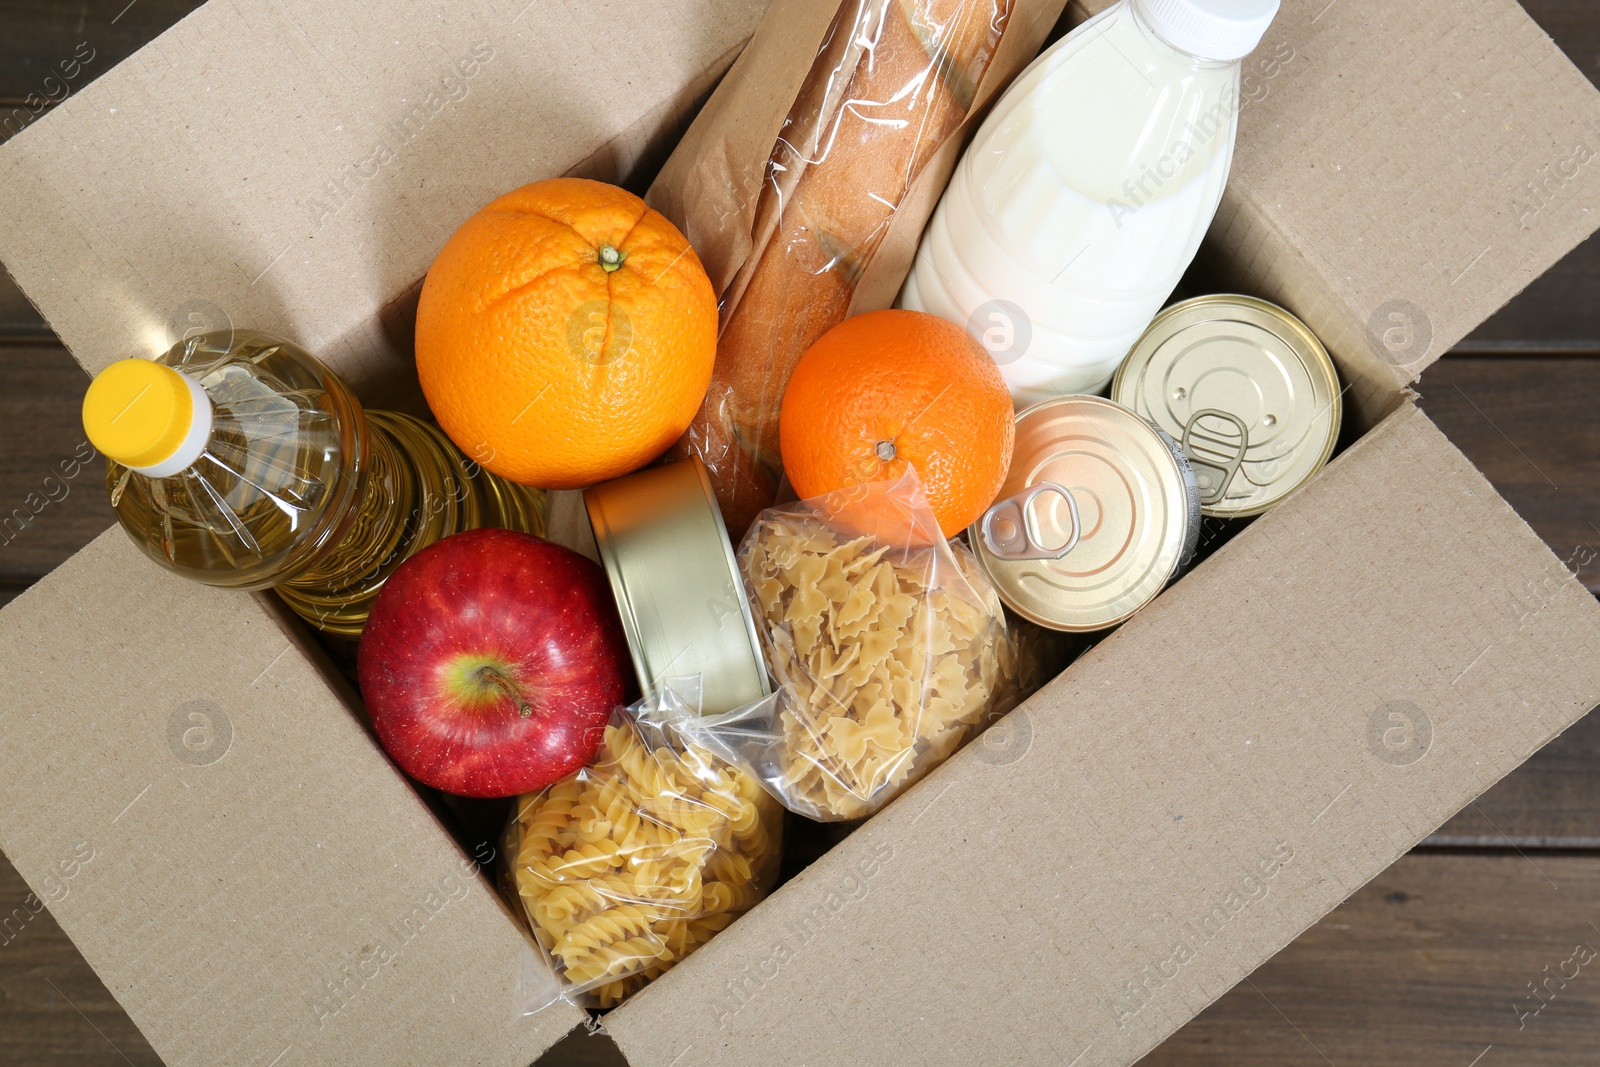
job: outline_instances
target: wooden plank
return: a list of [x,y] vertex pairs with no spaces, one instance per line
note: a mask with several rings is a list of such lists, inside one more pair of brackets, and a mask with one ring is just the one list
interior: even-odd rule
[[79,413],[88,378],[60,345],[35,343],[0,346],[0,485],[0,584],[24,584],[44,575],[115,522],[104,487],[103,463],[86,444]]
[[1529,14],[1579,68],[1596,84],[1600,84],[1600,12],[1596,12],[1593,0],[1521,0],[1523,7]]
[[627,1061],[610,1037],[603,1034],[590,1034],[581,1029],[575,1031],[540,1057],[533,1067],[627,1067]]
[[[1457,351],[1472,354],[1525,352],[1529,356],[1556,354],[1586,354],[1600,356],[1600,300],[1594,295],[1600,291],[1600,235],[1586,241],[1461,343]],[[1600,138],[1596,138],[1594,150],[1600,154]],[[1599,161],[1590,165],[1600,167]]]
[[161,1062],[87,963],[9,863],[0,856],[0,1014],[0,1063],[31,1067],[159,1067]]
[[1600,714],[1591,713],[1445,824],[1424,842],[1422,848],[1453,847],[1517,848],[1526,851],[1542,849],[1600,849]]
[[200,5],[200,0],[84,0],[74,3],[41,3],[36,0],[0,0],[0,22],[7,30],[0,38],[0,123],[0,134],[16,133],[16,124],[6,127],[14,109],[24,110],[15,122],[24,126],[35,114],[92,81]]
[[[1594,903],[1600,895],[1600,856],[1411,854],[1389,869],[1141,1061],[1141,1067],[1322,1067],[1332,1064],[1371,1067],[1594,1067],[1600,1047],[1600,935]],[[1596,957],[1581,965],[1573,955],[1579,944]],[[1548,987],[1535,1001],[1529,983]]]
[[1600,591],[1600,421],[1593,415],[1600,403],[1600,360],[1579,358],[1512,358],[1486,357],[1442,359],[1424,374],[1420,382],[1421,406],[1563,560],[1570,563],[1589,588]]
[[[1507,344],[1530,351],[1583,351],[1600,354],[1600,301],[1594,297],[1600,290],[1600,236],[1585,243],[1469,337],[1462,347],[1466,351],[1505,351]],[[1593,83],[1600,85],[1600,12],[1593,0],[1522,0],[1525,9]],[[1600,154],[1600,136],[1586,146]],[[1538,175],[1529,173],[1528,180],[1533,181]],[[1586,171],[1600,165],[1592,162]]]
[[8,272],[0,264],[0,343],[17,340],[26,341],[48,341],[54,339],[54,333],[16,285]]
[[[1600,590],[1600,430],[1592,413],[1600,403],[1600,360],[1575,358],[1453,358],[1440,361],[1426,372],[1421,383],[1422,407],[1564,561],[1568,559],[1589,588]],[[1429,838],[1429,845],[1600,848],[1600,715],[1584,719]],[[1537,610],[1537,596],[1530,592],[1520,610]]]

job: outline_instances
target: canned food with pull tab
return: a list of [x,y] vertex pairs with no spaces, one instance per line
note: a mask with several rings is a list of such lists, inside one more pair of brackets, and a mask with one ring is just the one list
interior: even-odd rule
[[1154,599],[1194,556],[1200,529],[1199,492],[1179,443],[1138,415],[1109,399],[1070,395],[1034,405],[1018,415],[1015,454],[999,501],[968,531],[974,552],[1005,603],[1024,618],[1056,631],[1084,633],[1115,627]]
[[1322,344],[1302,322],[1280,307],[1248,296],[1223,295],[1195,298],[1172,306],[1159,316],[1131,352],[1113,380],[1112,396],[1178,440],[1196,475],[1206,517],[1232,519],[1260,515],[1302,485],[1326,463],[1333,451],[1342,420],[1342,393],[1335,367]]

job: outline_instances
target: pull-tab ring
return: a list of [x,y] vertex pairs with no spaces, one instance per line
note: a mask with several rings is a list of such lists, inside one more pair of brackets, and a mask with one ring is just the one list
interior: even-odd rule
[[[1247,426],[1239,416],[1212,408],[1195,412],[1185,425],[1181,445],[1195,471],[1202,505],[1210,506],[1220,501],[1242,465],[1249,443]],[[1201,419],[1221,420],[1228,427],[1204,426]],[[1226,432],[1229,427],[1237,432],[1231,435]]]
[[[1042,481],[1017,495],[994,504],[983,516],[979,529],[985,546],[995,558],[1008,561],[1054,561],[1063,558],[1078,544],[1081,536],[1081,524],[1077,504],[1071,492],[1065,487],[1053,482]],[[1071,524],[1067,542],[1060,548],[1046,547],[1031,506],[1039,496],[1054,493],[1065,501]]]

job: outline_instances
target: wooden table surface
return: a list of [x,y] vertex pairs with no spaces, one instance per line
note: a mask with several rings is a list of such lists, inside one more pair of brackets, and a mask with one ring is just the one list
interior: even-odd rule
[[[1143,1062],[1150,1067],[1186,1065],[1368,1065],[1482,1067],[1600,1064],[1600,978],[1585,972],[1535,1001],[1529,991],[1563,966],[1580,943],[1600,947],[1600,716],[1590,716],[1553,743],[1199,1016]],[[1591,590],[1600,588],[1600,255],[1600,238],[1581,248],[1423,376],[1423,407],[1563,559],[1587,560],[1579,573]],[[0,929],[0,1066],[158,1065],[160,1061],[47,912],[31,915],[28,887],[0,858],[0,920],[19,915]],[[93,50],[73,89],[108,69],[198,5],[194,0],[0,0],[0,140],[13,134],[57,85],[49,80],[61,60]],[[76,413],[87,377],[0,271],[0,512],[19,506],[83,438]],[[87,474],[0,548],[0,603],[4,603],[105,529],[113,520],[97,479]],[[1528,11],[1590,77],[1600,83],[1600,1],[1526,0]],[[609,1041],[579,1035],[546,1055],[541,1065],[619,1064]]]

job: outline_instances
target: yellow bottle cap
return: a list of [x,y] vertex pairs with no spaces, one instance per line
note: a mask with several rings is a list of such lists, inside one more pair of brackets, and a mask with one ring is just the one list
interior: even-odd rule
[[144,359],[130,358],[111,364],[92,380],[83,403],[82,416],[87,436],[96,449],[115,462],[134,468],[146,468],[161,465],[175,456],[188,440],[196,418],[196,387],[182,373],[170,367]]

